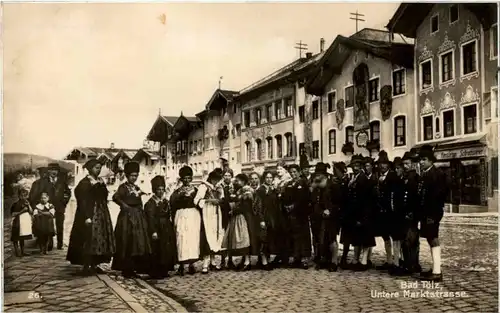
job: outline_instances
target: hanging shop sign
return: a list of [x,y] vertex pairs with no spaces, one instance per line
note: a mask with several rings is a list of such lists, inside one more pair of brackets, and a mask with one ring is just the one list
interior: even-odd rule
[[482,147],[477,147],[458,149],[443,151],[441,151],[435,152],[435,155],[438,160],[454,159],[461,158],[479,157],[486,156],[486,147],[484,146]]

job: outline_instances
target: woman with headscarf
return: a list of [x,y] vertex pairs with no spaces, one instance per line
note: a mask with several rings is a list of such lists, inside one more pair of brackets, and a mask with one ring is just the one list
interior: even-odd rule
[[201,209],[202,217],[202,223],[201,227],[202,231],[201,236],[201,244],[200,251],[203,258],[203,264],[202,273],[207,274],[209,269],[221,270],[219,266],[215,263],[215,254],[221,250],[221,246],[224,233],[222,226],[222,219],[220,207],[220,203],[224,192],[222,186],[218,184],[222,177],[222,172],[220,169],[216,169],[208,175],[207,180],[200,185],[195,196],[194,203]]
[[246,271],[251,269],[250,256],[259,254],[259,246],[258,231],[255,227],[255,218],[253,209],[254,193],[253,189],[248,185],[249,181],[248,177],[244,174],[237,174],[235,180],[236,193],[234,202],[231,202],[231,216],[227,231],[223,240],[223,247],[227,249],[230,257],[240,255],[245,257],[241,269]]
[[274,177],[273,186],[277,196],[277,204],[279,209],[276,222],[275,229],[276,233],[279,233],[281,238],[279,247],[277,247],[276,256],[272,263],[274,267],[281,265],[287,266],[289,262],[289,258],[291,251],[291,243],[290,239],[286,235],[289,231],[289,227],[287,218],[285,210],[283,206],[283,195],[286,184],[291,180],[291,176],[286,169],[284,162],[278,162],[276,170],[276,176]]
[[153,195],[146,203],[144,209],[148,223],[148,227],[152,248],[152,259],[150,271],[150,276],[157,278],[161,278],[168,277],[168,271],[173,270],[177,260],[176,241],[171,208],[165,194],[165,190],[166,184],[163,176],[156,176],[151,181]]
[[152,252],[151,244],[149,239],[147,223],[143,207],[142,196],[146,194],[136,185],[140,167],[137,162],[130,162],[125,164],[124,169],[127,181],[121,184],[116,192],[113,196],[113,201],[120,206],[120,212],[118,216],[115,230],[116,244],[117,248],[112,263],[112,269],[122,271],[124,277],[129,278],[136,276],[137,273],[149,273],[149,259]]
[[109,263],[116,250],[115,237],[113,231],[113,226],[108,206],[108,191],[105,182],[99,176],[101,171],[102,165],[97,159],[91,159],[83,167],[88,171],[88,175],[80,181],[75,189],[75,194],[77,205],[73,226],[71,232],[69,245],[66,259],[73,264],[83,265],[83,269],[84,273],[95,272],[93,271],[101,272],[100,268],[96,266],[102,263]]
[[179,275],[184,275],[186,268],[189,274],[195,274],[194,263],[199,260],[200,256],[201,214],[194,201],[197,193],[197,188],[192,185],[193,171],[190,166],[183,166],[179,171],[179,175],[182,185],[173,192],[170,199],[170,204],[172,208],[174,216],[174,223],[176,235],[177,251],[178,261],[181,263],[178,271]]

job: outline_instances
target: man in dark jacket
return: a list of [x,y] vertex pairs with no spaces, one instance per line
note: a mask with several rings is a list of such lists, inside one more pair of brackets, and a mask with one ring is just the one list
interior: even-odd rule
[[[374,165],[374,159],[368,156],[364,158],[364,171],[370,183],[370,191],[369,193],[372,198],[369,203],[373,206],[372,210],[376,212],[376,206],[377,200],[376,189],[378,181],[378,174],[377,169]],[[373,266],[371,259],[372,253],[373,248],[370,248],[368,252],[368,259],[367,263],[370,268]]]
[[420,273],[420,279],[432,281],[442,281],[441,264],[441,251],[439,239],[439,224],[444,214],[444,206],[446,187],[446,181],[442,172],[433,165],[437,158],[434,156],[433,147],[426,145],[420,148],[419,154],[421,170],[421,174],[418,186],[420,221],[420,236],[426,238],[431,248],[431,253],[433,265],[432,270]]
[[389,160],[386,152],[381,150],[377,161],[379,168],[379,175],[376,187],[376,194],[377,198],[376,202],[375,225],[374,224],[375,236],[383,237],[386,254],[386,261],[383,265],[378,267],[378,269],[385,270],[390,270],[394,265],[399,266],[399,255],[397,260],[393,259],[391,233],[394,227],[394,216],[393,201],[395,181],[397,180],[397,175],[391,168],[391,163]]
[[[418,183],[419,177],[415,169],[415,163],[418,162],[418,155],[414,154],[410,152],[406,152],[401,161],[403,169],[402,184],[398,185],[397,194],[396,208],[398,215],[397,225],[403,226],[398,230],[402,231],[402,249],[404,264],[399,264],[403,266],[390,273],[395,276],[400,276],[415,273],[420,271],[420,267],[418,263],[418,248],[419,244],[418,223]],[[395,159],[395,167],[401,166]]]
[[313,235],[314,246],[317,259],[316,268],[319,269],[326,267],[332,272],[337,271],[338,255],[338,249],[337,236],[340,230],[340,215],[341,193],[341,186],[340,181],[330,179],[327,170],[327,165],[320,161],[316,166],[313,176],[313,185],[311,198],[312,204],[311,226]]
[[[71,196],[71,191],[66,181],[66,175],[60,175],[61,172],[58,163],[50,163],[47,168],[47,175],[45,175],[33,183],[29,196],[30,204],[34,208],[39,201],[42,193],[46,193],[49,195],[50,203],[54,205],[55,209],[55,215],[57,239],[57,248],[62,251],[63,247],[63,240],[65,211]],[[53,238],[49,243],[49,251],[53,246]]]

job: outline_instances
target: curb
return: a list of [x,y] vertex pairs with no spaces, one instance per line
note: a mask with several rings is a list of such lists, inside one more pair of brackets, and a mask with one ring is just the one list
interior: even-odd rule
[[188,313],[188,311],[180,304],[166,295],[154,288],[142,279],[135,279],[135,280],[140,286],[145,288],[156,295],[168,304],[173,310],[173,312],[182,313]]
[[124,289],[120,286],[107,275],[103,274],[97,274],[97,277],[102,281],[120,298],[136,313],[148,313],[148,311],[134,298]]
[[448,225],[467,226],[474,226],[491,227],[498,228],[499,225],[498,224],[484,223],[474,223],[456,222],[441,222],[442,225]]

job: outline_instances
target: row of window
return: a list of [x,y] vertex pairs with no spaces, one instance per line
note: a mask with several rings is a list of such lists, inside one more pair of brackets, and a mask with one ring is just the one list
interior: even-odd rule
[[[263,122],[264,117],[267,122],[271,122],[274,116],[274,120],[278,120],[282,118],[287,118],[293,116],[293,105],[292,96],[287,98],[283,99],[284,101],[279,100],[273,103],[267,104],[262,107],[255,108],[253,111],[253,122],[257,125],[261,125]],[[251,111],[244,111],[243,113],[244,127],[250,127],[251,123]]]
[[[425,141],[434,139],[435,134],[440,134],[442,128],[443,137],[452,137],[456,135],[455,126],[455,109],[449,109],[441,112],[441,117],[436,117],[432,114],[422,117],[423,139]],[[463,130],[463,134],[472,134],[477,132],[477,104],[462,106],[463,124],[462,126]],[[440,123],[442,118],[442,124]]]
[[[465,76],[477,72],[478,70],[477,40],[472,41],[461,45],[460,52],[461,53],[460,60],[460,66],[461,76]],[[456,64],[455,59],[455,50],[453,49],[445,52],[439,55],[439,84],[443,84],[455,79],[455,72],[454,65]],[[433,70],[433,59],[431,58],[420,62],[420,90],[423,91],[427,90],[433,87],[434,83]]]
[[[406,93],[405,84],[405,69],[398,69],[393,71],[392,87],[393,91],[393,96],[398,96]],[[379,101],[380,87],[380,77],[374,77],[368,81],[369,92],[368,97],[369,102],[371,103]],[[344,88],[344,92],[345,108],[350,108],[354,106],[354,86],[351,85]],[[335,90],[327,94],[327,107],[328,113],[336,112],[337,94]],[[319,119],[319,100],[314,100],[312,103],[312,119]],[[303,105],[298,108],[299,120],[302,124],[305,120],[305,106]]]
[[273,138],[274,137],[268,137],[265,139],[266,145],[266,150],[265,152],[262,139],[256,139],[254,147],[255,147],[255,153],[253,153],[252,148],[252,143],[249,141],[245,142],[246,162],[250,162],[256,160],[258,161],[266,159],[272,160],[275,156],[274,151],[274,141],[276,144],[276,158],[290,157],[294,156],[293,151],[293,137],[291,133],[284,134],[285,142],[285,146],[283,146],[283,138],[281,135],[277,135]]

